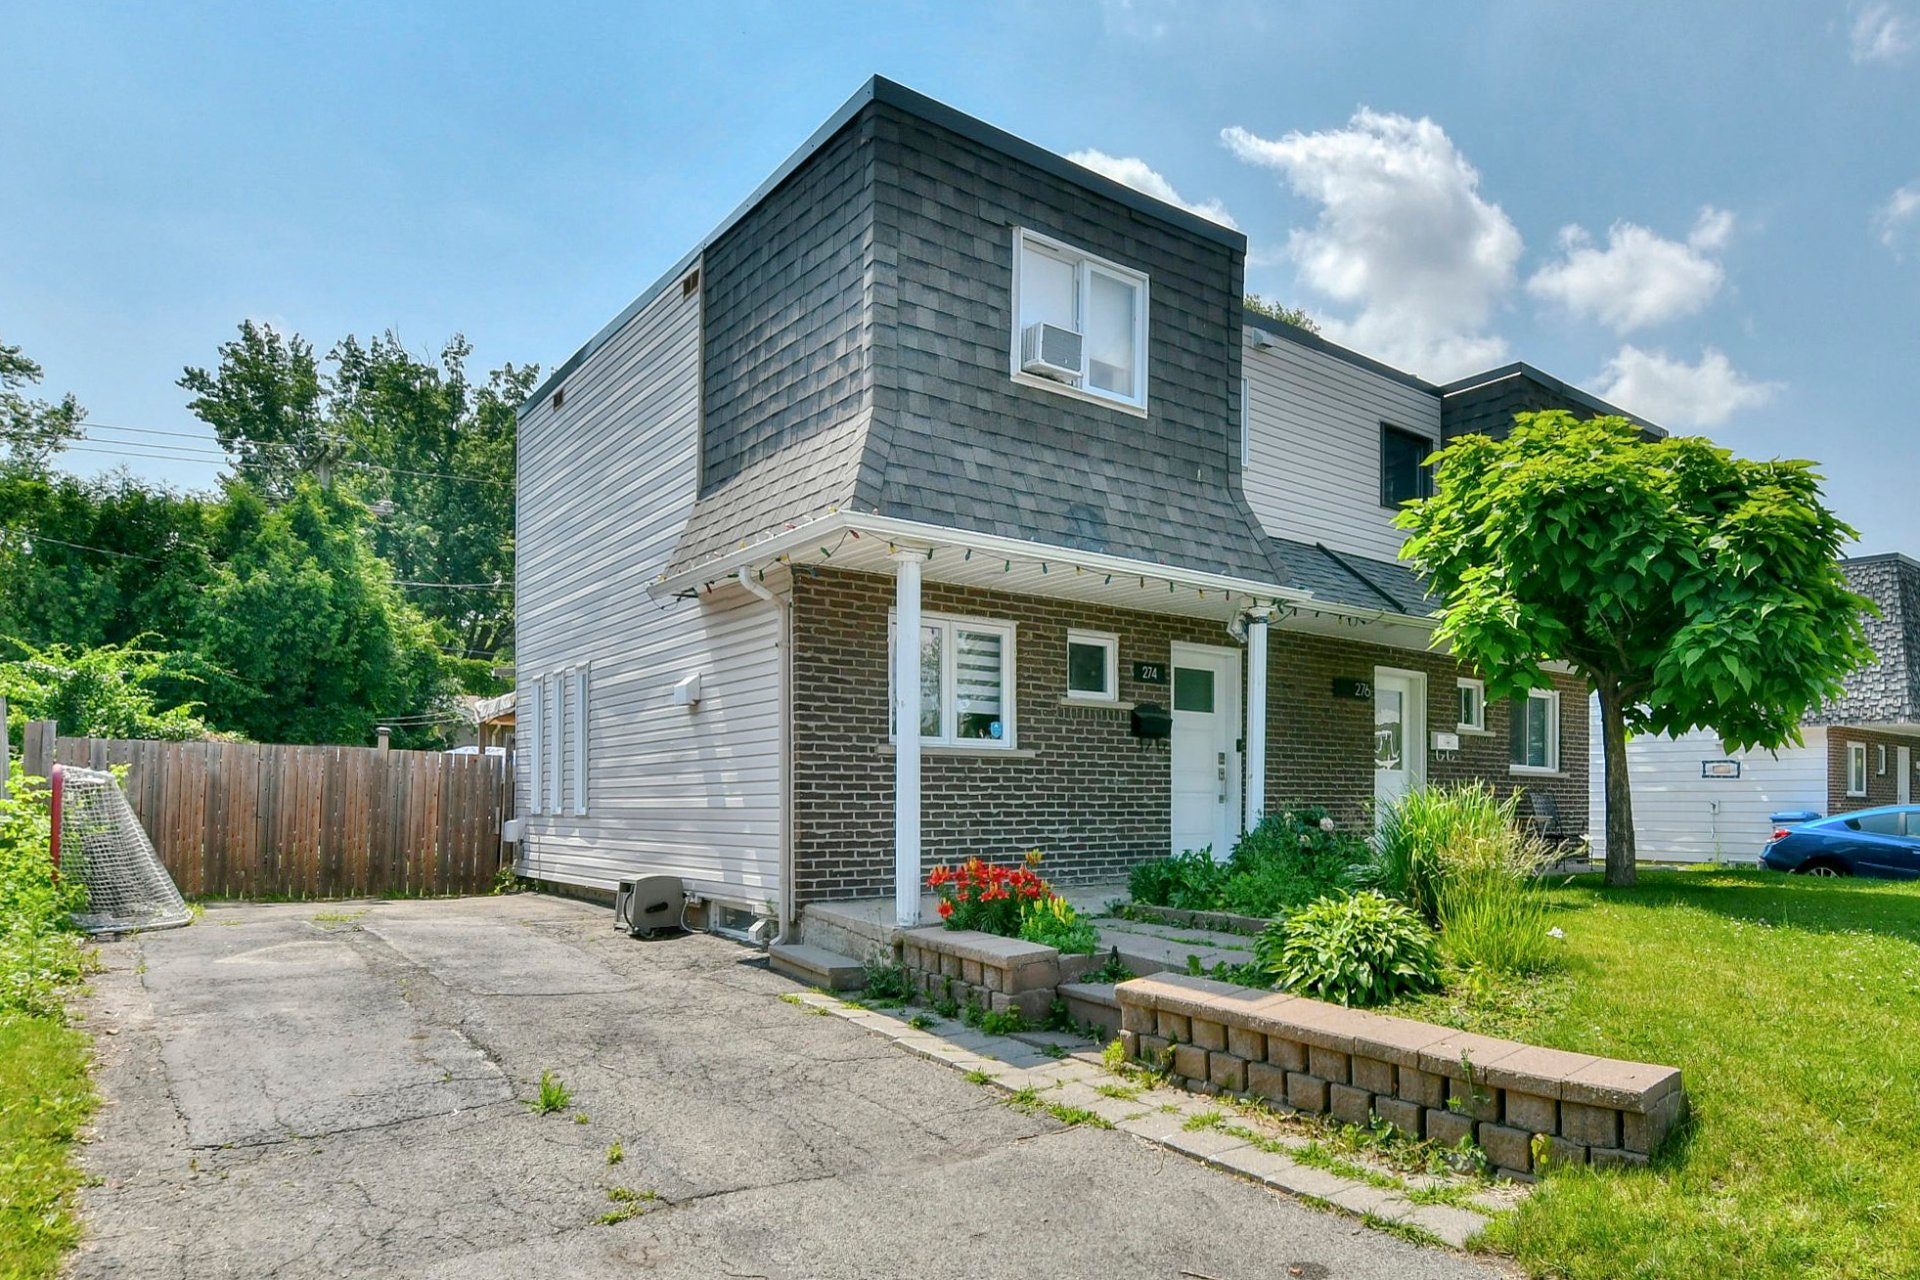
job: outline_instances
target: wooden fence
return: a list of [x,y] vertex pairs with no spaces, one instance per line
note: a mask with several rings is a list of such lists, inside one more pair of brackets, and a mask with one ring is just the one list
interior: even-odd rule
[[50,722],[35,722],[25,734],[26,772],[44,777],[50,762],[97,769],[127,766],[122,786],[171,876],[186,896],[315,898],[486,892],[501,865],[503,824],[511,815],[511,777],[504,757],[325,746],[283,746],[222,742],[163,742],[57,737]]

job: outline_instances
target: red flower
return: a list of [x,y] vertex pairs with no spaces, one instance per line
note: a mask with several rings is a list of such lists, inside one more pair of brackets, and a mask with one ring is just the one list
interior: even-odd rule
[[954,905],[951,901],[943,900],[938,907],[938,913],[942,919],[950,918],[954,909]]

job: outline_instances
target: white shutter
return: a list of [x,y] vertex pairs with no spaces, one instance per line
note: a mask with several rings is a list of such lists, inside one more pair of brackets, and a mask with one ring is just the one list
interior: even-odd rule
[[549,771],[547,791],[550,796],[553,810],[556,814],[563,810],[562,775],[564,739],[563,689],[558,676],[550,676],[545,679],[546,690],[545,697],[551,713],[546,758],[546,764]]
[[537,815],[544,811],[543,769],[544,765],[544,711],[541,681],[535,679],[527,684],[524,720],[528,730],[526,753],[529,767],[530,787],[529,812]]
[[572,742],[573,746],[572,779],[572,812],[576,815],[585,815],[587,811],[587,798],[589,725],[588,706],[588,668],[581,667],[572,672],[573,700]]

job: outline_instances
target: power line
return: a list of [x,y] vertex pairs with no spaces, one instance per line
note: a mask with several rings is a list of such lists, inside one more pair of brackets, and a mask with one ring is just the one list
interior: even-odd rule
[[[512,488],[512,482],[492,477],[437,471],[399,468],[363,459],[343,459],[337,465],[423,478],[444,479]],[[199,445],[171,445],[141,441],[127,441],[121,447],[175,450],[194,457],[170,460],[221,460],[240,465],[240,461],[215,443]],[[206,437],[198,433],[100,422],[87,420],[82,427],[139,435],[156,435],[205,441]],[[247,441],[248,447],[257,450],[296,450],[300,446],[287,441]],[[105,444],[121,444],[121,442],[96,438],[89,433],[85,438]]]

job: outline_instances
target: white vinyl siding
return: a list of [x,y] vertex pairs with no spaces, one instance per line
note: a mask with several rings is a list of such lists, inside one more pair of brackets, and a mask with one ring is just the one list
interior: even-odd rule
[[[1632,738],[1627,749],[1638,849],[1643,860],[1687,862],[1753,862],[1775,829],[1770,815],[1784,811],[1826,812],[1828,797],[1828,747],[1825,728],[1807,727],[1804,745],[1783,747],[1777,754],[1763,750],[1728,753],[1712,731],[1696,731],[1676,737],[1645,735]],[[1606,849],[1603,744],[1597,704],[1590,711],[1589,827],[1595,857],[1603,857]],[[1739,778],[1703,778],[1703,763],[1728,759],[1739,762]]]
[[[550,394],[522,415],[519,436],[516,650],[524,690],[548,674],[573,685],[565,743],[544,740],[524,753],[518,783],[524,797],[542,784],[534,762],[566,751],[567,787],[547,790],[543,815],[530,817],[519,853],[520,874],[604,890],[638,874],[676,874],[694,891],[761,910],[778,895],[782,813],[780,653],[786,641],[777,607],[725,585],[695,600],[655,600],[646,590],[665,566],[693,505],[698,482],[700,297],[674,282],[566,376],[564,404],[556,411]],[[673,704],[673,685],[695,671],[701,673],[703,697],[695,708]]]
[[540,681],[536,679],[527,682],[525,706],[519,710],[528,730],[525,755],[522,759],[528,766],[525,771],[529,786],[529,799],[526,812],[535,815],[542,814],[545,810],[547,792],[544,786],[544,770],[538,763],[544,759],[545,719],[543,692]]
[[1440,441],[1440,397],[1282,337],[1265,350],[1248,345],[1244,353],[1247,422],[1243,488],[1251,509],[1269,535],[1329,546],[1337,550],[1389,561],[1397,556],[1404,535],[1391,524],[1395,513],[1381,506],[1381,437],[1383,424]]

